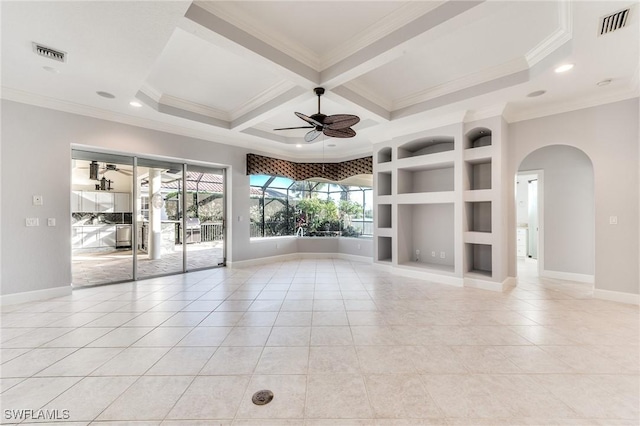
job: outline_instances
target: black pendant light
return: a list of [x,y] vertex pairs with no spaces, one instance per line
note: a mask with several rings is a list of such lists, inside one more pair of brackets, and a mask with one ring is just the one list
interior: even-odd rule
[[92,161],[89,166],[90,174],[90,179],[93,180],[99,180],[98,176],[99,172],[99,166],[97,161]]

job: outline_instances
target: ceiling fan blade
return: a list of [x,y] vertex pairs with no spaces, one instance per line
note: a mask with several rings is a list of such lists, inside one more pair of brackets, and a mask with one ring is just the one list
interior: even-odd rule
[[352,126],[358,123],[361,119],[357,116],[348,114],[337,114],[335,115],[331,115],[326,117],[324,121],[325,127],[326,128],[334,130],[344,129]]
[[274,131],[283,130],[301,129],[315,128],[317,126],[302,126],[298,127],[294,127],[284,128],[279,128],[273,129]]
[[324,125],[323,124],[316,120],[304,114],[297,112],[295,112],[295,115],[305,121],[315,126],[319,126],[321,127]]
[[349,128],[341,129],[332,129],[324,127],[323,132],[326,136],[340,138],[349,138],[353,137],[357,134],[356,133],[353,129]]
[[304,137],[305,142],[311,142],[317,138],[322,132],[319,131],[314,129],[314,130],[309,131]]

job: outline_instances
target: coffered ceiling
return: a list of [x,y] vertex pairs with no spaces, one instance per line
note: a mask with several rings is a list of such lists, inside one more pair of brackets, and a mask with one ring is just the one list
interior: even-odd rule
[[[245,147],[293,158],[315,158],[323,154],[337,159],[371,152],[372,143],[452,122],[499,114],[515,121],[638,96],[639,31],[637,2],[595,1],[254,1],[2,2],[2,97],[9,99]],[[318,111],[313,87],[323,87],[328,91],[322,98],[323,114],[357,114],[362,121],[353,127],[358,136],[349,139],[319,138],[311,144],[303,141],[305,130],[274,131],[273,128],[305,125],[293,111],[310,115]],[[598,35],[600,17],[631,6],[625,27],[606,35]],[[34,54],[33,41],[68,53],[64,64]],[[557,75],[553,69],[563,63],[574,63],[574,70]],[[114,94],[113,100],[97,96],[97,90]],[[130,107],[129,102],[136,99],[144,105],[140,108]],[[540,97],[527,97],[532,91],[546,91]],[[610,84],[598,86],[598,82],[611,79]]]

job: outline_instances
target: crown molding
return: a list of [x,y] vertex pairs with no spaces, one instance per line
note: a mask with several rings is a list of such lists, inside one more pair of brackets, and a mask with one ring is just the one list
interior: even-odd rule
[[258,94],[242,105],[228,113],[229,121],[233,121],[254,110],[265,103],[288,91],[296,86],[293,82],[286,80],[281,80],[280,82]]
[[307,66],[319,72],[320,68],[320,63],[316,54],[300,44],[293,42],[287,38],[272,32],[266,32],[260,29],[261,25],[260,21],[251,18],[245,15],[240,16],[235,14],[223,7],[219,2],[201,1],[196,1],[195,4],[208,12],[213,14],[226,21],[243,31],[261,40]]
[[494,105],[475,110],[471,110],[466,113],[463,122],[467,123],[494,117],[503,115],[507,106],[506,102],[501,104]]
[[357,80],[352,80],[343,85],[343,86],[386,110],[387,111],[391,111],[393,107],[393,102],[390,100],[382,96],[377,92],[368,88],[365,84]]
[[195,1],[196,5],[226,21],[253,36],[260,39],[294,59],[314,69],[319,72],[358,52],[365,47],[401,28],[405,25],[446,2],[442,0],[436,1],[424,1],[408,2],[392,12],[381,20],[372,23],[346,42],[339,45],[324,55],[319,55],[301,44],[293,41],[288,38],[274,32],[264,30],[260,21],[244,15],[239,15],[222,6],[219,2],[205,2]]
[[[146,83],[145,82],[139,90],[141,92],[145,95],[152,99],[154,102],[159,103],[162,96],[162,93]],[[142,99],[137,98],[141,101]]]
[[435,86],[399,99],[393,102],[393,106],[392,111],[399,110],[449,94],[453,93],[513,74],[527,69],[527,64],[524,58],[520,57],[499,65],[476,72],[467,75],[458,79]]
[[529,69],[563,45],[572,38],[572,23],[573,15],[571,2],[563,0],[558,3],[558,28],[551,34],[523,56],[493,67],[469,74],[458,79],[428,88],[422,91],[391,101],[382,97],[359,82],[354,80],[344,85],[351,90],[390,111],[398,110],[468,88],[512,74]]
[[640,92],[637,88],[632,90],[625,89],[603,96],[596,96],[576,101],[570,101],[562,103],[555,103],[551,105],[519,111],[506,111],[503,116],[508,123],[512,123],[544,117],[602,105],[639,97]]
[[640,62],[636,67],[632,76],[631,81],[631,87],[632,91],[636,92],[640,91]]
[[[216,128],[208,125],[206,130],[201,130],[155,120],[133,116],[57,99],[9,88],[2,86],[0,93],[0,99],[21,103],[67,113],[153,130],[212,142],[246,149],[256,153],[257,140],[270,141],[269,145],[260,144],[260,152],[270,155],[288,156],[294,158],[309,158],[320,159],[320,153],[313,154],[292,152],[291,145],[262,138],[257,139],[253,136],[244,133],[225,130],[219,132],[211,131]],[[353,150],[340,150],[338,159],[354,155],[371,154],[370,150],[358,148]]]
[[558,2],[558,28],[551,34],[528,52],[525,56],[527,62],[530,68],[549,55],[565,43],[573,38],[573,7],[570,1],[563,0]]
[[172,107],[216,119],[228,122],[230,121],[230,116],[228,112],[214,108],[206,106],[169,95],[164,94],[160,96],[159,104]]
[[365,47],[401,28],[410,22],[427,13],[435,9],[446,1],[439,0],[437,1],[426,1],[408,2],[384,17],[384,19],[373,23],[354,36],[347,42],[335,47],[326,54],[320,57],[320,69],[323,70],[354,54]]
[[238,137],[239,133],[227,132],[223,135],[210,130],[216,127],[208,126],[208,130],[201,130],[156,120],[129,115],[57,99],[9,88],[3,86],[1,95],[2,99],[73,114],[154,130],[228,145],[247,148],[251,147],[250,141],[245,138]]

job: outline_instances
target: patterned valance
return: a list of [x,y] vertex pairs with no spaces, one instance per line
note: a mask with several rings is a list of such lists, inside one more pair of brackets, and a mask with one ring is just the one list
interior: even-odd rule
[[370,175],[373,173],[372,156],[336,163],[299,163],[252,154],[247,154],[247,175],[271,175],[287,177],[297,181],[304,180],[310,180],[319,178],[331,181],[339,182],[351,177],[359,175]]

